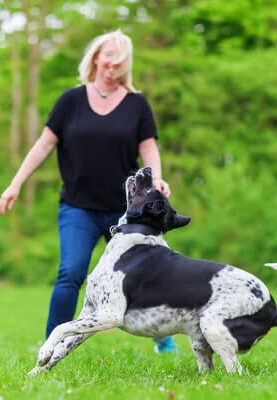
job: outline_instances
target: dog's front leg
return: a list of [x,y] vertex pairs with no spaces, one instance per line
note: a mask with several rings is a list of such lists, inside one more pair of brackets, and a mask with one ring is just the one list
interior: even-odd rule
[[48,371],[52,369],[52,368],[72,351],[76,348],[92,335],[93,334],[81,334],[77,335],[71,336],[65,338],[65,339],[58,343],[54,350],[54,351],[49,361],[45,365],[41,367],[37,364],[32,370],[28,372],[28,376],[31,376],[36,375],[40,372]]
[[[39,352],[38,362],[38,366],[41,367],[47,364],[51,358],[54,352],[56,346],[62,341],[69,336],[84,335],[90,335],[97,332],[121,326],[123,323],[123,313],[122,315],[117,312],[113,312],[112,310],[98,310],[93,313],[77,320],[62,324],[56,327],[52,332],[48,339],[42,347]],[[72,349],[76,347],[75,345]]]

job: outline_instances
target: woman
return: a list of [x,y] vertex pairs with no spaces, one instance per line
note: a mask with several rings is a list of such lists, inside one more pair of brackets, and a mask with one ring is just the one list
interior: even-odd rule
[[[157,134],[152,112],[146,99],[133,88],[131,75],[132,63],[132,44],[130,38],[119,30],[96,37],[88,48],[79,66],[80,78],[83,84],[65,91],[57,101],[50,114],[41,136],[30,150],[10,185],[2,195],[0,203],[0,213],[5,214],[7,208],[11,209],[18,197],[22,185],[37,167],[41,165],[57,146],[59,168],[63,182],[63,186],[60,194],[59,225],[61,260],[58,278],[52,294],[47,325],[47,337],[57,325],[73,319],[80,287],[85,280],[92,252],[101,235],[108,241],[110,237],[109,227],[117,223],[125,208],[124,181],[131,171],[137,170],[137,155],[141,157],[143,165],[152,167],[154,179],[154,186],[166,195],[170,195],[169,185],[161,178],[161,164],[156,142]],[[171,338],[162,338],[157,340],[156,351],[178,351]]]

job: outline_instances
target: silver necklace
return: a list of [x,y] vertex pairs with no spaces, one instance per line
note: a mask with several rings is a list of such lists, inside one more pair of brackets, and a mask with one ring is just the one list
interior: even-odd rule
[[118,87],[110,92],[101,92],[97,87],[94,82],[93,85],[98,94],[102,97],[101,98],[105,99],[113,93],[118,90],[119,87]]

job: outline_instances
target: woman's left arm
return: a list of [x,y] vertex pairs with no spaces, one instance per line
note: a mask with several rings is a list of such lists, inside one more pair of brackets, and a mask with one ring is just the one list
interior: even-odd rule
[[139,143],[139,147],[138,149],[140,157],[141,157],[143,166],[147,166],[152,168],[153,183],[154,187],[163,193],[166,197],[170,197],[170,189],[168,183],[163,180],[162,178],[161,161],[159,151],[154,138],[149,138]]

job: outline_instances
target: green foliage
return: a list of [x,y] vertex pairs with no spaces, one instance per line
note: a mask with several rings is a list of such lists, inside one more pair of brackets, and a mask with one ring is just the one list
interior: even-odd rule
[[267,1],[261,0],[235,0],[227,3],[223,0],[212,0],[208,1],[196,0],[193,5],[187,5],[171,13],[171,20],[172,26],[178,36],[189,36],[192,40],[196,41],[195,34],[199,37],[198,39],[203,49],[207,52],[225,52],[231,49],[242,49],[247,50],[257,48],[269,48],[276,45],[277,37],[277,14],[276,5],[274,0]]
[[[129,10],[129,15],[118,17],[117,5],[123,5],[115,0],[108,6],[101,5],[95,20],[87,19],[75,10],[63,8],[59,2],[51,2],[51,12],[64,21],[63,35],[64,40],[53,55],[43,60],[40,72],[39,111],[41,129],[54,102],[65,89],[78,84],[77,68],[86,46],[96,34],[120,27],[133,38],[134,46],[134,86],[146,95],[154,110],[159,130],[159,145],[163,163],[164,178],[171,184],[171,202],[178,211],[192,216],[192,222],[188,227],[168,233],[167,237],[171,246],[189,256],[213,259],[243,267],[267,280],[277,281],[277,274],[262,267],[263,263],[277,261],[277,212],[275,190],[277,171],[277,143],[276,139],[277,113],[277,78],[276,71],[277,11],[274,0],[237,0],[227,3],[220,0],[187,2],[182,0],[158,0],[123,3]],[[61,184],[55,156],[36,172],[37,184],[36,200],[33,209],[27,212],[21,197],[12,212],[0,221],[0,278],[20,282],[54,281],[59,260],[56,222],[58,197]],[[7,186],[14,172],[10,162],[9,139],[11,104],[11,89],[10,54],[12,41],[10,37],[5,48],[0,48],[1,63],[0,86],[2,95],[0,99],[0,145],[3,150],[0,160],[2,191]],[[26,44],[22,35],[18,43],[22,60],[22,79],[26,74],[24,59],[26,55]],[[90,263],[94,266],[105,245],[102,240]],[[142,21],[139,17],[143,6],[148,17]],[[51,38],[51,32],[47,30],[47,39]]]

